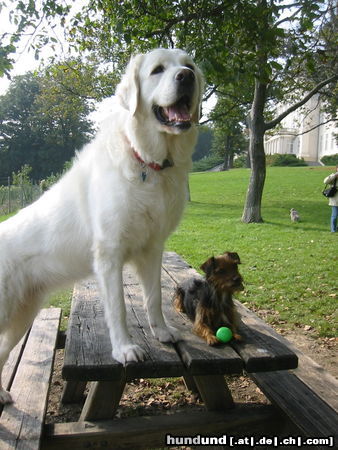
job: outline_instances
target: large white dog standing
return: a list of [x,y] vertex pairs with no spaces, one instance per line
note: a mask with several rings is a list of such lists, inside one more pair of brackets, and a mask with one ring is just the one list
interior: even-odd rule
[[[179,337],[176,330],[166,325],[162,314],[160,279],[162,254],[165,240],[178,224],[186,198],[187,176],[197,135],[196,124],[198,120],[202,89],[201,73],[189,56],[181,50],[157,49],[145,55],[138,55],[131,59],[125,74],[117,88],[112,116],[106,120],[96,138],[79,153],[71,170],[37,201],[0,225],[0,374],[10,352],[32,323],[47,293],[56,288],[73,282],[94,273],[98,279],[104,303],[106,321],[109,329],[114,358],[121,362],[143,360],[143,349],[131,341],[126,324],[126,312],[123,294],[122,271],[124,263],[131,262],[136,266],[143,287],[144,302],[152,332],[161,341],[176,341]],[[0,403],[11,402],[11,396],[0,385]]]

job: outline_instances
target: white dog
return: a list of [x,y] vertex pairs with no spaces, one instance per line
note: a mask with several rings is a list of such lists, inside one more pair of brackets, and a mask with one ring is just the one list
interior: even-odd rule
[[[165,240],[178,224],[186,199],[187,176],[197,135],[196,125],[198,121],[202,89],[202,76],[192,59],[182,50],[157,49],[145,55],[138,55],[131,59],[125,74],[117,88],[112,116],[106,120],[96,138],[79,153],[71,170],[36,202],[0,225],[0,373],[10,352],[34,320],[44,298],[51,290],[70,283],[94,273],[98,279],[105,308],[105,316],[111,339],[114,359],[123,362],[143,360],[145,352],[132,342],[126,324],[126,311],[123,294],[122,270],[124,263],[130,262],[135,265],[143,287],[144,303],[152,332],[162,342],[179,340],[177,330],[167,326],[162,313],[160,279],[162,254]],[[11,396],[0,385],[0,403],[11,402]]]

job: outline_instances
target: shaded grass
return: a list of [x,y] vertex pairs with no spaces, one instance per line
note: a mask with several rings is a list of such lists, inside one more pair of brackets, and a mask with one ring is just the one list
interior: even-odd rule
[[[333,170],[328,168],[268,168],[262,208],[264,224],[243,224],[240,219],[242,214],[249,175],[248,169],[237,169],[229,172],[192,174],[190,178],[191,201],[186,210],[182,223],[167,243],[167,249],[175,251],[181,255],[196,269],[211,255],[220,253],[226,250],[237,251],[242,259],[241,271],[246,281],[246,291],[240,296],[240,300],[262,311],[269,322],[288,325],[310,326],[322,336],[331,336],[336,334],[337,314],[337,235],[329,232],[330,209],[321,193],[323,186],[323,178]],[[301,223],[291,223],[289,213],[291,207],[297,209],[301,217]]]
[[14,213],[9,213],[11,214],[1,215],[0,218],[0,222],[4,221],[14,215]]
[[69,289],[67,290],[63,290],[55,293],[51,295],[48,299],[48,303],[50,306],[57,307],[62,309],[62,317],[60,327],[61,330],[66,330],[71,308],[71,302],[73,289]]

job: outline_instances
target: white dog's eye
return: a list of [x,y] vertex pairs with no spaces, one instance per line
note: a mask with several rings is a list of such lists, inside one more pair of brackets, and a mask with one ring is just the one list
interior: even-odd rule
[[191,64],[187,64],[184,66],[188,68],[193,71],[194,71],[194,66],[190,65]]
[[159,74],[160,73],[164,72],[164,67],[163,65],[159,65],[155,67],[151,73],[151,75]]

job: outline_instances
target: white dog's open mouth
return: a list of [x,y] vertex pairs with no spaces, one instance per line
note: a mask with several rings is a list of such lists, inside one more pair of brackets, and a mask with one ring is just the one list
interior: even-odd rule
[[189,111],[190,107],[190,100],[189,96],[183,96],[182,98],[172,105],[167,107],[163,107],[156,105],[153,106],[153,110],[156,117],[159,122],[163,125],[173,127],[177,127],[182,129],[186,129],[190,127],[191,123],[192,117]]

